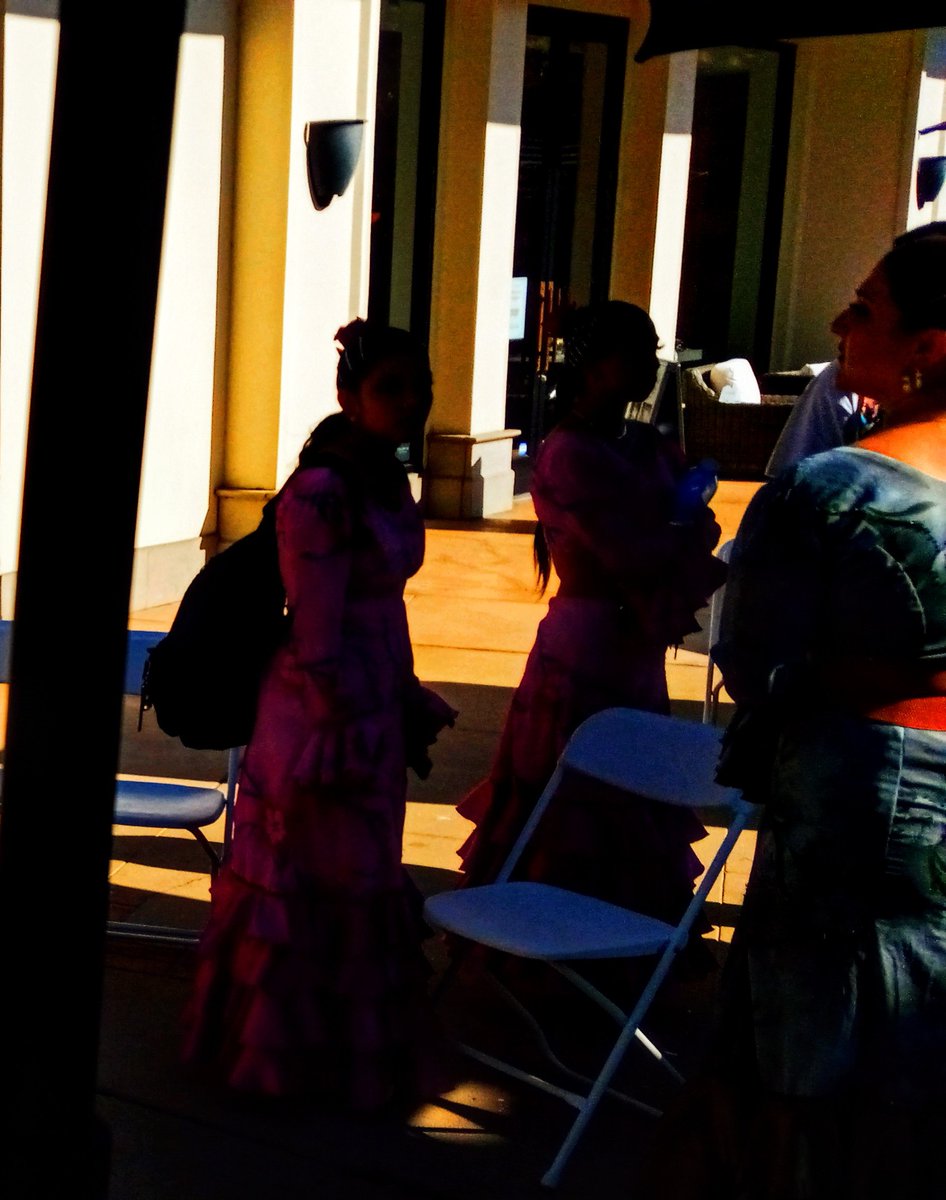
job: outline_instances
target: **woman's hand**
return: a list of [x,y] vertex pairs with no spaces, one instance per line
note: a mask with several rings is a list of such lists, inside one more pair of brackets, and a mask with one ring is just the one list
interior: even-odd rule
[[421,685],[415,676],[405,709],[405,737],[407,765],[422,779],[426,779],[432,768],[428,750],[444,727],[452,727],[458,714],[444,699],[431,690]]

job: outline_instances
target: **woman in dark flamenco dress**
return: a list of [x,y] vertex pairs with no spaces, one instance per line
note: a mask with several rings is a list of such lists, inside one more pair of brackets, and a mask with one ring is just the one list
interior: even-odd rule
[[[549,556],[561,583],[542,621],[510,709],[491,774],[465,798],[458,810],[477,825],[460,851],[467,886],[492,880],[551,774],[569,736],[584,719],[612,705],[669,713],[665,660],[668,649],[698,627],[693,615],[722,581],[725,568],[712,554],[720,533],[711,511],[703,505],[685,521],[675,520],[675,497],[687,467],[678,446],[651,425],[624,419],[628,406],[646,398],[656,382],[658,337],[648,315],[633,304],[611,301],[574,312],[565,328],[565,369],[557,390],[568,412],[543,441],[536,459],[531,489],[539,524],[536,556],[543,582],[549,581]],[[688,904],[701,864],[690,846],[706,832],[694,814],[636,802],[610,788],[567,776],[518,869],[517,876],[559,885],[674,920]]]
[[756,855],[724,974],[718,1027],[709,1058],[660,1125],[643,1197],[744,1200],[936,1200],[944,1194],[942,1151],[946,1134],[946,603],[946,225],[938,223],[903,234],[869,275],[831,327],[839,339],[839,386],[873,397],[880,406],[881,426],[855,445],[820,453],[785,471],[753,497],[735,541],[716,654],[737,710],[727,731],[718,777],[763,806]]
[[426,994],[429,969],[422,948],[421,899],[401,864],[407,766],[427,772],[427,747],[457,714],[420,684],[414,673],[403,595],[405,581],[422,566],[424,525],[395,449],[422,428],[432,401],[427,352],[405,331],[357,321],[339,331],[338,396],[342,411],[319,424],[302,450],[298,467],[276,498],[277,541],[292,630],[264,677],[256,723],[242,765],[231,854],[213,883],[211,916],[199,948],[194,992],[186,1013],[185,1056],[238,1090],[274,1096],[310,1096],[363,1112],[436,1094],[447,1081]]

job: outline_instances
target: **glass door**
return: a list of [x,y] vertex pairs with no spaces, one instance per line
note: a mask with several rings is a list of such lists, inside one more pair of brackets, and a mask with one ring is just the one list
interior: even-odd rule
[[748,358],[759,372],[768,368],[783,204],[794,69],[794,47],[787,46],[774,50],[726,47],[700,51],[696,85],[677,335],[684,347],[698,351],[698,359],[707,362],[736,356]]
[[[382,0],[375,127],[368,317],[374,320],[410,330],[424,342],[429,335],[443,39],[444,0]],[[398,454],[409,467],[419,469],[423,459],[423,435],[415,445],[402,447]]]
[[528,455],[558,417],[548,384],[549,370],[560,351],[559,325],[565,309],[608,297],[609,288],[620,125],[629,26],[628,21],[530,5],[524,74],[513,288],[514,303],[510,329],[506,424],[522,430],[521,451]]

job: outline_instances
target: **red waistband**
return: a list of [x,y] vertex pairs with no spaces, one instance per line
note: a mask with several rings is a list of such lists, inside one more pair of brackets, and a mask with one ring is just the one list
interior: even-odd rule
[[864,714],[867,718],[885,723],[894,724],[909,728],[938,731],[946,731],[946,694],[905,699],[877,706],[869,710]]

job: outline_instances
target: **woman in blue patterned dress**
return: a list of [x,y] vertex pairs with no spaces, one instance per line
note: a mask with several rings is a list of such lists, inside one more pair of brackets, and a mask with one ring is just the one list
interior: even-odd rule
[[945,1194],[938,1158],[946,1123],[946,234],[940,226],[897,241],[831,326],[839,338],[839,386],[877,398],[883,415],[882,428],[859,443],[805,459],[760,490],[747,511],[733,550],[717,656],[736,708],[719,774],[764,806],[757,851],[724,982],[721,1026],[712,1068],[686,1092],[664,1131],[677,1140],[687,1128],[703,1151],[661,1186],[662,1195],[735,1198],[890,1197],[918,1200]]

